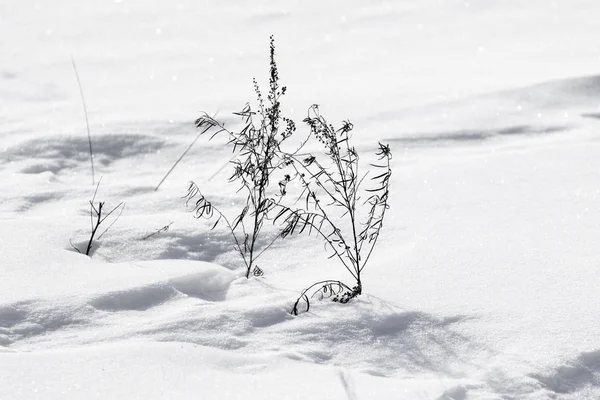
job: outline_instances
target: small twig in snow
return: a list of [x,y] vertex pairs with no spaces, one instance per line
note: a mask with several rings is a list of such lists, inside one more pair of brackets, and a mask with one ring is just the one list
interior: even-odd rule
[[170,226],[175,222],[173,221],[154,232],[142,238],[142,240],[146,240],[153,236],[157,235],[161,232],[167,232],[170,228]]

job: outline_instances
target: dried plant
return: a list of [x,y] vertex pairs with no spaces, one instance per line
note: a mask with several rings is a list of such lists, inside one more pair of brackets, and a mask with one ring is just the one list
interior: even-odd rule
[[271,35],[270,48],[270,68],[269,89],[266,102],[255,78],[253,81],[258,103],[257,111],[252,110],[248,103],[241,111],[233,114],[241,117],[243,126],[239,131],[228,130],[222,123],[205,113],[195,122],[197,128],[203,133],[212,132],[211,139],[220,134],[227,134],[228,142],[236,156],[231,162],[235,168],[229,180],[240,184],[240,191],[247,193],[245,205],[232,222],[205,197],[196,183],[191,182],[185,197],[188,203],[193,201],[196,217],[213,218],[215,211],[218,216],[213,229],[223,220],[233,238],[234,248],[243,260],[246,270],[246,276],[263,274],[256,264],[257,258],[281,236],[279,234],[265,246],[260,246],[264,223],[268,218],[268,213],[285,194],[285,179],[279,183],[279,193],[269,193],[269,187],[274,173],[283,166],[284,161],[281,156],[281,144],[295,132],[296,128],[293,121],[281,115],[281,98],[286,92],[286,86],[280,88],[278,71],[275,59],[275,49],[274,40]]
[[[89,202],[90,206],[90,218],[91,228],[90,237],[86,246],[85,255],[91,256],[90,255],[94,241],[100,240],[103,235],[114,225],[121,215],[124,209],[124,205],[123,201],[106,213],[105,202],[99,202],[95,205],[95,199],[101,182],[101,178],[97,184],[92,198]],[[109,226],[96,236],[102,223],[108,219],[117,209],[120,209],[120,213],[113,219]],[[80,250],[71,243],[71,245],[77,252],[82,253],[82,251]]]
[[[306,311],[310,306],[310,299],[316,296],[320,298],[328,297],[337,302],[345,303],[362,293],[362,283],[361,274],[371,255],[379,237],[388,205],[389,189],[391,173],[391,152],[389,146],[380,143],[376,154],[380,162],[371,165],[377,172],[375,176],[371,177],[372,187],[365,190],[369,197],[362,202],[359,196],[361,185],[367,174],[359,176],[359,153],[350,143],[353,126],[348,120],[337,130],[320,115],[318,105],[313,105],[309,110],[309,115],[304,121],[310,127],[311,135],[320,141],[325,147],[325,153],[329,160],[328,165],[322,164],[311,154],[286,154],[286,161],[295,171],[293,178],[299,180],[303,188],[299,199],[304,199],[305,209],[295,209],[279,204],[272,206],[279,210],[273,221],[283,223],[282,237],[295,233],[315,232],[323,238],[331,251],[330,258],[337,258],[356,281],[352,287],[338,280],[329,280],[317,282],[304,290],[294,305],[291,313],[297,315],[300,311],[301,305],[305,304]],[[365,219],[361,223],[358,213],[362,208],[367,210]]]
[[[302,291],[291,312],[296,315],[303,310],[307,311],[313,298],[329,298],[334,302],[346,303],[362,293],[362,271],[367,264],[379,238],[388,204],[391,169],[391,152],[389,146],[380,143],[376,155],[380,161],[370,166],[375,173],[370,179],[371,187],[361,191],[361,185],[368,174],[359,174],[359,153],[351,144],[352,123],[346,121],[337,130],[320,115],[318,106],[312,105],[305,121],[310,133],[295,151],[291,153],[282,148],[282,143],[297,130],[293,121],[281,115],[280,98],[287,92],[284,86],[280,90],[273,38],[271,36],[269,93],[265,102],[255,79],[254,86],[258,101],[258,111],[253,111],[248,103],[237,115],[242,118],[243,128],[238,131],[231,131],[206,113],[195,122],[202,133],[213,131],[211,139],[222,132],[228,136],[228,142],[236,156],[232,161],[235,169],[229,181],[238,182],[241,190],[247,194],[244,207],[232,221],[206,198],[196,183],[190,182],[185,203],[194,202],[194,210],[197,218],[216,219],[212,230],[223,220],[232,236],[234,248],[244,261],[247,278],[251,273],[261,275],[262,271],[256,264],[257,258],[279,238],[285,238],[293,234],[316,233],[322,237],[331,253],[329,258],[337,258],[355,280],[354,285],[349,285],[339,280],[318,281]],[[324,144],[327,161],[323,164],[313,154],[301,152],[309,138],[315,138]],[[258,245],[266,220],[279,225],[279,234],[265,245]],[[301,192],[295,203],[284,202],[289,182],[300,183]],[[272,179],[277,170],[283,179]],[[303,209],[294,206],[302,199]],[[361,199],[359,193],[366,193],[366,199]]]

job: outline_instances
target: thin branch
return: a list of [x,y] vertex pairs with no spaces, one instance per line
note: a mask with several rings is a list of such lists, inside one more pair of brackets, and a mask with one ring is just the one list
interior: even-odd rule
[[71,239],[70,238],[69,242],[71,246],[75,250],[79,253],[82,254],[80,250],[73,244]]
[[102,212],[102,211],[104,204],[103,202],[100,202],[98,208],[96,212],[97,217],[96,224],[93,228],[91,232],[90,239],[89,239],[85,254],[89,256],[94,238],[95,235],[98,229],[101,222]]
[[173,221],[159,229],[152,233],[142,238],[142,240],[146,240],[153,236],[157,235],[161,232],[167,232],[170,228],[170,226],[175,222]]
[[90,211],[90,217],[91,229],[95,228],[94,227],[93,220],[93,215],[92,210],[98,213],[93,204],[95,200],[99,187],[99,186],[101,182],[102,178],[101,176],[97,184],[92,198],[90,201],[91,208]]
[[[207,126],[204,130],[200,131],[194,139],[186,149],[176,161],[166,174],[161,180],[154,190],[157,191],[163,183],[185,156],[192,148],[201,135],[207,132],[211,127],[212,126]],[[213,115],[215,116],[219,113],[218,112]]]
[[82,87],[79,76],[75,61],[73,56],[71,56],[73,66],[76,78],[79,88],[81,98],[84,112],[85,116],[87,131],[89,147],[90,158],[92,177],[92,184],[95,185],[95,175],[93,157],[93,153],[91,136],[89,123],[88,116],[87,108]]
[[274,244],[277,240],[281,238],[281,235],[279,234],[275,236],[275,237],[271,242],[260,251],[258,255],[254,257],[254,261],[258,260],[260,256]]
[[102,222],[116,210],[117,208],[121,207],[121,210],[119,214],[105,230],[98,236],[97,240],[100,240],[103,235],[112,227],[121,216],[124,210],[125,206],[123,202],[122,202],[114,208],[103,218],[101,222]]

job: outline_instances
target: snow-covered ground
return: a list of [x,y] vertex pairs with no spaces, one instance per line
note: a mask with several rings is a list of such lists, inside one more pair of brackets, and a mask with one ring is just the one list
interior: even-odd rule
[[[37,2],[26,0],[3,0],[0,9],[0,399],[311,399],[600,399],[600,92],[599,1],[489,0],[186,2],[126,0]],[[265,276],[247,280],[225,230],[192,217],[182,201],[189,180],[195,180],[222,208],[238,207],[244,196],[226,182],[230,170],[219,170],[231,155],[221,142],[201,138],[157,192],[153,189],[195,136],[194,120],[203,110],[233,123],[232,113],[254,98],[252,77],[267,85],[269,37],[275,34],[280,78],[288,88],[283,112],[300,124],[311,104],[316,103],[332,123],[348,118],[355,124],[355,140],[361,155],[374,151],[378,140],[389,144],[394,154],[391,199],[381,239],[364,273],[364,294],[349,304],[313,303],[310,312],[293,317],[288,312],[301,290],[320,278],[349,279],[348,273],[325,252],[317,239],[300,236],[278,243],[260,258]],[[89,203],[93,193],[84,116],[71,58],[75,59],[88,107],[98,177],[103,178],[96,198],[110,207],[126,203],[120,219],[100,241],[91,259],[72,250],[84,245],[89,234]],[[143,239],[169,223],[171,229]]]

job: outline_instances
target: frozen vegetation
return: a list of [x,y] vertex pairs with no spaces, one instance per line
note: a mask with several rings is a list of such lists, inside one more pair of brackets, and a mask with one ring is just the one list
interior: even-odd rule
[[[0,3],[0,386],[0,399],[435,399],[600,399],[600,66],[599,1],[449,1],[445,0],[194,2],[124,0],[35,2],[27,0],[6,0]],[[295,235],[276,242],[257,261],[265,275],[245,279],[246,269],[225,225],[195,217],[183,198],[191,180],[225,213],[232,216],[244,206],[245,194],[227,180],[232,171],[226,137],[201,137],[156,192],[154,188],[196,136],[194,121],[203,111],[234,129],[241,119],[231,114],[256,98],[251,78],[268,89],[269,35],[276,36],[279,76],[288,91],[282,101],[282,113],[296,122],[299,132],[309,129],[302,122],[314,102],[336,127],[348,118],[354,125],[352,141],[367,163],[382,141],[392,150],[389,204],[377,246],[361,276],[363,293],[346,304],[312,300],[310,310],[294,316],[289,313],[302,290],[319,280],[338,279],[352,283],[352,275],[329,253],[319,236]],[[117,222],[92,245],[91,258],[74,250],[86,248],[90,235],[90,201],[94,195],[85,120],[72,57],[85,95],[93,145],[96,181],[103,177],[94,201],[108,211],[123,202],[124,208]],[[311,143],[308,150],[323,157],[319,143]],[[278,231],[269,222],[264,229],[273,236]],[[107,228],[120,209],[106,220],[100,230]]]

